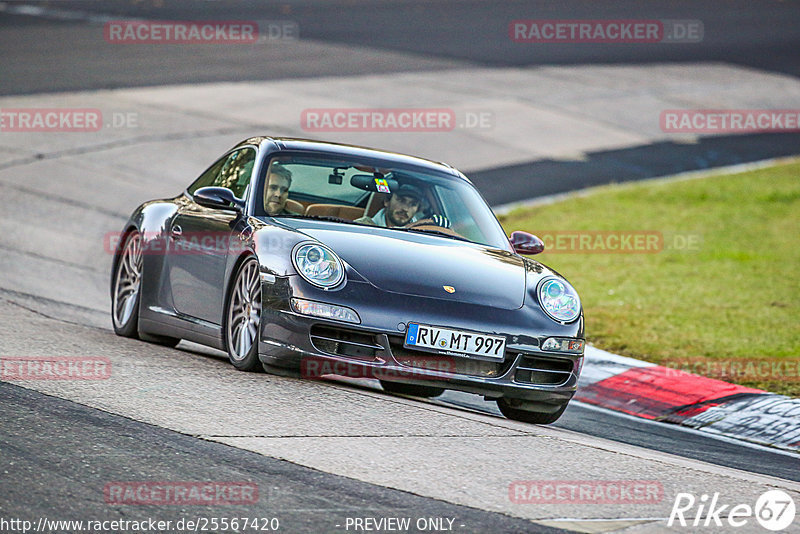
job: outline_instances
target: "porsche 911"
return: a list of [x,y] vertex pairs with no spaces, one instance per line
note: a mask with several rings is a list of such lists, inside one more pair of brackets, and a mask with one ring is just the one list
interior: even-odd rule
[[461,172],[446,164],[375,149],[301,139],[255,136],[231,148],[176,197],[146,202],[134,210],[119,236],[112,265],[111,288],[113,326],[117,334],[173,346],[183,339],[224,350],[235,369],[310,378],[332,375],[374,378],[390,393],[434,397],[448,390],[467,392],[495,401],[506,418],[545,425],[558,419],[576,391],[585,346],[583,314],[578,294],[562,275],[529,257],[543,251],[541,239],[520,230],[508,236],[479,192]]

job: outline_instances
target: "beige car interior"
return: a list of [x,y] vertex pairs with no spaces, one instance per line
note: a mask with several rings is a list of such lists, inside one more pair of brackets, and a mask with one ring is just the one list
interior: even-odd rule
[[317,216],[327,216],[345,219],[353,221],[364,216],[373,217],[378,211],[384,207],[385,200],[389,195],[385,193],[373,192],[370,196],[365,208],[338,204],[320,203],[315,204],[313,203],[306,204],[292,199],[288,199],[285,207],[289,211],[298,215]]
[[320,203],[307,205],[292,199],[287,200],[285,208],[289,211],[300,215],[317,216],[329,216],[352,220],[365,216],[373,217],[384,205],[384,200],[387,195],[383,193],[372,193],[365,208],[336,204],[324,204]]

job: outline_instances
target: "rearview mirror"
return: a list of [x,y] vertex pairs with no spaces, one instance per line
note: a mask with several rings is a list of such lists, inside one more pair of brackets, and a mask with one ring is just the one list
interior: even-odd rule
[[210,208],[242,212],[244,208],[244,202],[240,199],[236,197],[230,189],[222,187],[203,187],[198,189],[194,192],[193,197],[196,203],[202,206]]
[[541,253],[545,248],[542,240],[536,236],[523,231],[513,231],[509,239],[509,241],[517,254],[533,255]]
[[356,174],[350,177],[350,183],[353,187],[372,192],[377,192],[390,193],[398,187],[399,185],[397,181],[393,179],[388,179],[378,178],[381,174],[375,173],[377,174],[369,175]]

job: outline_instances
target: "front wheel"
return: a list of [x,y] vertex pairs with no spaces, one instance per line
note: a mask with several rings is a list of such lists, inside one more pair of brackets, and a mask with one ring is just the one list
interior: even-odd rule
[[567,407],[567,403],[565,403],[553,412],[546,412],[532,411],[521,409],[525,402],[514,399],[501,398],[496,401],[499,409],[503,415],[509,419],[528,423],[545,425],[553,423],[559,419]]
[[255,371],[263,369],[258,357],[258,341],[261,310],[261,292],[258,261],[251,256],[241,264],[235,278],[230,293],[226,310],[225,331],[225,343],[230,361],[235,368],[244,371]]
[[114,275],[112,291],[112,319],[114,331],[118,335],[131,338],[138,338],[138,323],[142,267],[143,258],[142,251],[141,236],[138,231],[133,231],[127,234],[122,253],[119,258]]

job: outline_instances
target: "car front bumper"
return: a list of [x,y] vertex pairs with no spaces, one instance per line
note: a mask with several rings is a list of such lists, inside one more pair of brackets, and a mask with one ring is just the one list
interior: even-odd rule
[[[369,284],[349,283],[346,291],[326,291],[311,287],[294,275],[262,286],[262,310],[259,355],[262,362],[274,366],[298,369],[305,378],[317,378],[325,374],[375,379],[456,390],[481,395],[488,399],[511,398],[523,400],[546,412],[556,409],[571,399],[575,393],[584,355],[547,352],[540,349],[543,340],[551,336],[581,339],[583,335],[582,318],[571,325],[561,325],[550,320],[538,309],[503,310],[473,305],[459,305],[435,299],[401,295],[378,290]],[[403,347],[405,330],[409,321],[506,336],[505,359],[501,362],[437,354]],[[348,307],[358,313],[362,323],[352,324],[298,314],[290,307],[289,299],[294,297]]]

